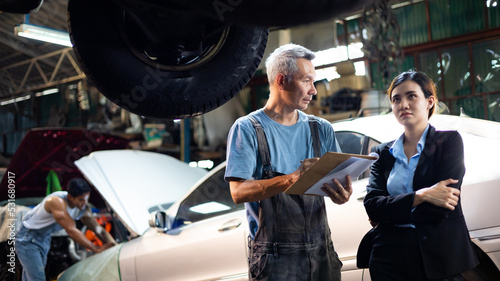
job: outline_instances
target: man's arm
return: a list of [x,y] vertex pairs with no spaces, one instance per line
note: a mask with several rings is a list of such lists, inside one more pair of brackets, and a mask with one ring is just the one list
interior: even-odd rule
[[266,199],[271,197],[286,190],[293,184],[315,163],[320,159],[318,158],[311,158],[303,160],[300,166],[297,170],[290,174],[278,176],[270,179],[252,180],[248,180],[237,178],[233,178],[229,177],[227,180],[229,181],[231,194],[234,202],[238,204],[246,202],[254,202]]
[[305,159],[297,170],[290,174],[278,176],[270,179],[252,180],[248,180],[237,178],[228,178],[231,194],[234,202],[238,204],[246,202],[254,202],[266,199],[271,197],[286,190],[293,184],[315,163],[320,159],[318,158],[312,158],[308,159]]
[[109,243],[115,245],[117,244],[113,237],[100,225],[99,224],[93,216],[89,206],[87,206],[84,214],[82,218],[81,219],[82,223],[86,225],[89,229],[93,231],[96,235],[104,244]]
[[229,182],[231,194],[233,199],[236,204],[247,202],[254,202],[269,198],[279,193],[283,192],[297,180],[297,178],[294,171],[294,173],[287,175],[278,176],[271,179],[257,180],[247,180],[236,178],[228,178]]
[[[299,168],[291,174],[279,176],[270,179],[254,180],[248,180],[237,178],[228,178],[230,186],[230,191],[233,199],[236,204],[248,202],[254,202],[266,199],[285,191],[293,184],[315,163],[320,159],[318,158],[311,158],[304,160]],[[322,189],[331,199],[335,204],[342,204],[348,201],[353,191],[350,176],[346,176],[346,187],[342,186],[338,180],[334,179],[331,185],[325,183]]]
[[76,228],[75,222],[67,212],[66,209],[67,204],[62,198],[55,196],[49,198],[46,202],[44,207],[48,212],[52,214],[58,224],[62,226],[71,238],[77,243],[83,247],[95,252],[98,253],[108,248],[113,245],[106,245],[99,247],[95,245],[85,237],[85,236],[80,230]]

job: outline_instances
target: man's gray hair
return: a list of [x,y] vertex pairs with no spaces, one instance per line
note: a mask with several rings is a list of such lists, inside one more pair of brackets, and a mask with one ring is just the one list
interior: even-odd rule
[[282,46],[273,51],[266,60],[265,65],[266,65],[267,75],[269,83],[272,83],[279,73],[283,73],[288,81],[290,81],[292,75],[298,72],[297,59],[302,58],[312,61],[315,57],[314,52],[302,46],[295,44],[291,43]]

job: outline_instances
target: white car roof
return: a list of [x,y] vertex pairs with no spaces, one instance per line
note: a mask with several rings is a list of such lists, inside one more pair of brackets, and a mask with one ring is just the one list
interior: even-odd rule
[[[464,178],[464,183],[470,184],[483,181],[492,181],[500,179],[500,165],[497,163],[500,158],[500,122],[496,122],[480,119],[448,115],[438,115],[431,116],[430,123],[438,130],[456,130],[461,134],[464,144],[464,154],[466,166],[466,174]],[[396,139],[403,133],[404,129],[402,125],[400,125],[392,114],[385,115],[373,116],[335,122],[332,126],[336,132],[356,132],[370,137],[380,142],[387,142]]]
[[[385,142],[393,140],[399,137],[404,131],[403,126],[399,124],[393,114],[382,115],[343,120],[331,124],[335,131],[352,131],[364,134],[373,138],[380,142]],[[439,130],[456,130],[462,134],[468,134],[487,138],[500,139],[500,123],[481,119],[472,118],[449,115],[443,115],[437,114],[432,116],[429,123]]]

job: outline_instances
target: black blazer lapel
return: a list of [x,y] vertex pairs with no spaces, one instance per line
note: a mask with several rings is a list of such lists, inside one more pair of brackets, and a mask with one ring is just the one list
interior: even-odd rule
[[415,171],[413,183],[413,190],[416,191],[422,187],[421,183],[425,178],[428,171],[429,165],[429,161],[433,161],[433,155],[435,152],[437,147],[436,136],[436,131],[433,126],[429,125],[429,129],[427,134],[424,148],[421,154]]
[[386,144],[382,151],[381,150],[382,155],[379,156],[383,159],[384,159],[384,176],[387,183],[387,180],[393,167],[396,160],[396,158],[391,154],[389,150],[392,145],[393,145],[394,141],[393,141],[386,143]]

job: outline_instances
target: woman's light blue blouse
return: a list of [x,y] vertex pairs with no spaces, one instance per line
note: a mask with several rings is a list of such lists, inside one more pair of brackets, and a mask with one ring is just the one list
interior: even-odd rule
[[409,162],[404,152],[403,142],[404,140],[404,133],[394,142],[389,151],[396,159],[393,169],[392,169],[388,179],[387,188],[390,195],[396,195],[405,194],[413,192],[413,178],[421,153],[425,145],[425,141],[429,126],[428,124],[417,145],[417,153],[411,157]]

